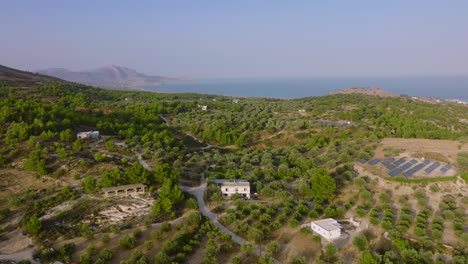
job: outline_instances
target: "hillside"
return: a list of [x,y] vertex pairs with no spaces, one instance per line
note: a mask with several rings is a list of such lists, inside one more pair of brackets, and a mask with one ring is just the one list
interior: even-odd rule
[[340,94],[361,94],[378,96],[385,97],[396,97],[400,95],[398,95],[392,94],[384,90],[379,88],[369,87],[349,87],[351,88],[347,88],[335,91],[329,93],[329,95]]
[[47,76],[39,74],[23,71],[15,69],[0,65],[0,83],[4,83],[10,85],[26,86],[28,87],[38,85],[43,85],[49,82],[64,82],[56,77]]
[[53,68],[37,71],[39,73],[63,79],[69,81],[104,88],[122,90],[134,89],[139,86],[158,85],[166,82],[179,81],[184,81],[181,79],[158,76],[154,76],[146,75],[125,67],[114,65],[106,65],[96,69],[81,71],[72,71],[61,68]]
[[[338,263],[353,264],[367,254],[376,264],[380,258],[387,263],[435,263],[439,259],[453,260],[445,263],[466,263],[468,239],[467,231],[468,191],[468,122],[468,108],[453,104],[432,104],[405,97],[383,97],[364,94],[344,94],[287,100],[258,98],[243,98],[235,102],[232,97],[191,94],[170,94],[102,89],[4,68],[2,76],[11,76],[0,87],[0,236],[0,263],[18,263],[23,260],[42,263],[63,262],[115,264],[122,263]],[[324,237],[309,228],[311,222],[327,218],[341,219],[340,237],[324,247]],[[241,192],[228,197],[225,189],[218,186],[222,179],[243,179]],[[30,82],[45,80],[46,84],[19,88],[13,79]],[[412,171],[413,167],[424,166],[406,177],[403,171],[392,176],[388,173],[404,167]],[[82,138],[85,131],[99,131],[100,137]],[[253,245],[262,245],[262,258],[259,252]],[[248,202],[242,199],[240,194],[249,194]],[[146,191],[136,190],[146,185]]]

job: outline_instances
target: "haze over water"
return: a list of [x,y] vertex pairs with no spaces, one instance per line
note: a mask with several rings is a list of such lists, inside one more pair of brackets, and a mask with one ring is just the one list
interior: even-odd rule
[[445,99],[457,99],[468,101],[468,76],[455,76],[453,77],[398,77],[392,78],[388,77],[382,78],[324,78],[302,79],[226,79],[196,80],[191,82],[177,83],[170,83],[159,86],[152,86],[140,87],[146,90],[162,92],[173,92],[180,93],[187,92],[235,96],[269,97],[280,98],[289,98],[287,99],[326,95],[329,92],[354,86],[380,88],[394,94],[403,94],[424,97],[433,97]]

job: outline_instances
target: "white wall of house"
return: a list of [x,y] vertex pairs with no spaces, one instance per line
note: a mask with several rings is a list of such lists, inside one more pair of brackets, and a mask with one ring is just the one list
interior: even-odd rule
[[99,131],[90,131],[86,132],[80,132],[77,134],[77,138],[86,139],[92,138],[90,139],[95,139],[100,137],[100,135]]
[[228,198],[237,193],[242,197],[250,199],[250,186],[245,185],[233,186],[225,186],[222,185],[220,186],[222,194],[223,197]]
[[332,240],[340,237],[341,235],[341,229],[326,230],[317,224],[313,222],[311,224],[311,229],[323,237],[328,240]]

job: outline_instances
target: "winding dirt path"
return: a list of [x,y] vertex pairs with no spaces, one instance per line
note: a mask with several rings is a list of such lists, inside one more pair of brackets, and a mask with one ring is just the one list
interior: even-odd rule
[[284,133],[285,129],[284,127],[283,129],[282,129],[279,131],[267,137],[257,140],[252,142],[252,144],[255,144],[263,141],[266,140],[270,139],[280,134]]
[[24,250],[10,254],[6,255],[0,255],[0,263],[2,259],[3,260],[11,260],[17,262],[21,261],[22,260],[28,260],[33,264],[39,264],[39,262],[35,261],[33,257],[34,250],[37,248],[34,246]]

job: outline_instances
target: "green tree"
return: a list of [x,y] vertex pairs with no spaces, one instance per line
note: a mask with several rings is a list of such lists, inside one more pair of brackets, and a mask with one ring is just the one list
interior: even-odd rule
[[359,264],[378,264],[379,262],[377,258],[373,256],[373,254],[369,251],[365,251],[362,255],[361,259],[359,260]]
[[38,218],[36,214],[35,214],[27,221],[26,225],[26,229],[29,234],[34,235],[34,236],[39,234],[42,228],[42,223]]
[[86,192],[91,192],[95,190],[97,186],[97,180],[92,176],[88,175],[81,183]]
[[364,251],[367,248],[368,244],[367,238],[363,235],[358,235],[353,239],[353,243],[360,251]]
[[113,254],[112,251],[106,248],[102,250],[101,250],[99,254],[101,259],[104,259],[102,260],[108,261],[112,259],[113,258]]
[[325,246],[325,248],[324,257],[329,261],[334,258],[336,253],[337,253],[337,249],[334,243],[330,243]]
[[171,213],[173,205],[180,203],[184,198],[184,196],[178,185],[173,184],[173,182],[169,179],[165,179],[163,184],[158,193],[158,199],[154,203],[152,207],[152,213],[154,216],[158,216],[166,214]]
[[267,249],[270,253],[271,254],[273,255],[279,253],[280,249],[280,244],[278,243],[280,242],[274,241],[271,242],[267,244]]
[[33,151],[29,153],[29,158],[24,164],[24,168],[28,170],[34,171],[36,174],[36,176],[42,176],[48,173],[50,171],[49,170],[46,165],[46,161],[45,159],[41,157],[41,152],[38,150],[34,151]]
[[310,177],[312,183],[310,193],[313,198],[319,202],[322,201],[329,201],[334,198],[336,189],[336,183],[334,179],[330,176],[326,170],[322,168],[314,169],[313,170]]
[[119,245],[124,248],[129,249],[131,249],[135,247],[136,245],[136,240],[133,236],[125,235],[119,239]]
[[291,264],[306,264],[307,262],[305,258],[306,257],[300,256],[295,256],[291,262]]
[[60,134],[60,140],[62,141],[66,141],[70,142],[73,141],[74,136],[72,131],[69,129],[65,129],[67,130],[63,130]]
[[76,152],[82,151],[83,150],[82,141],[81,139],[76,139],[78,140],[75,140],[72,146],[72,149]]

